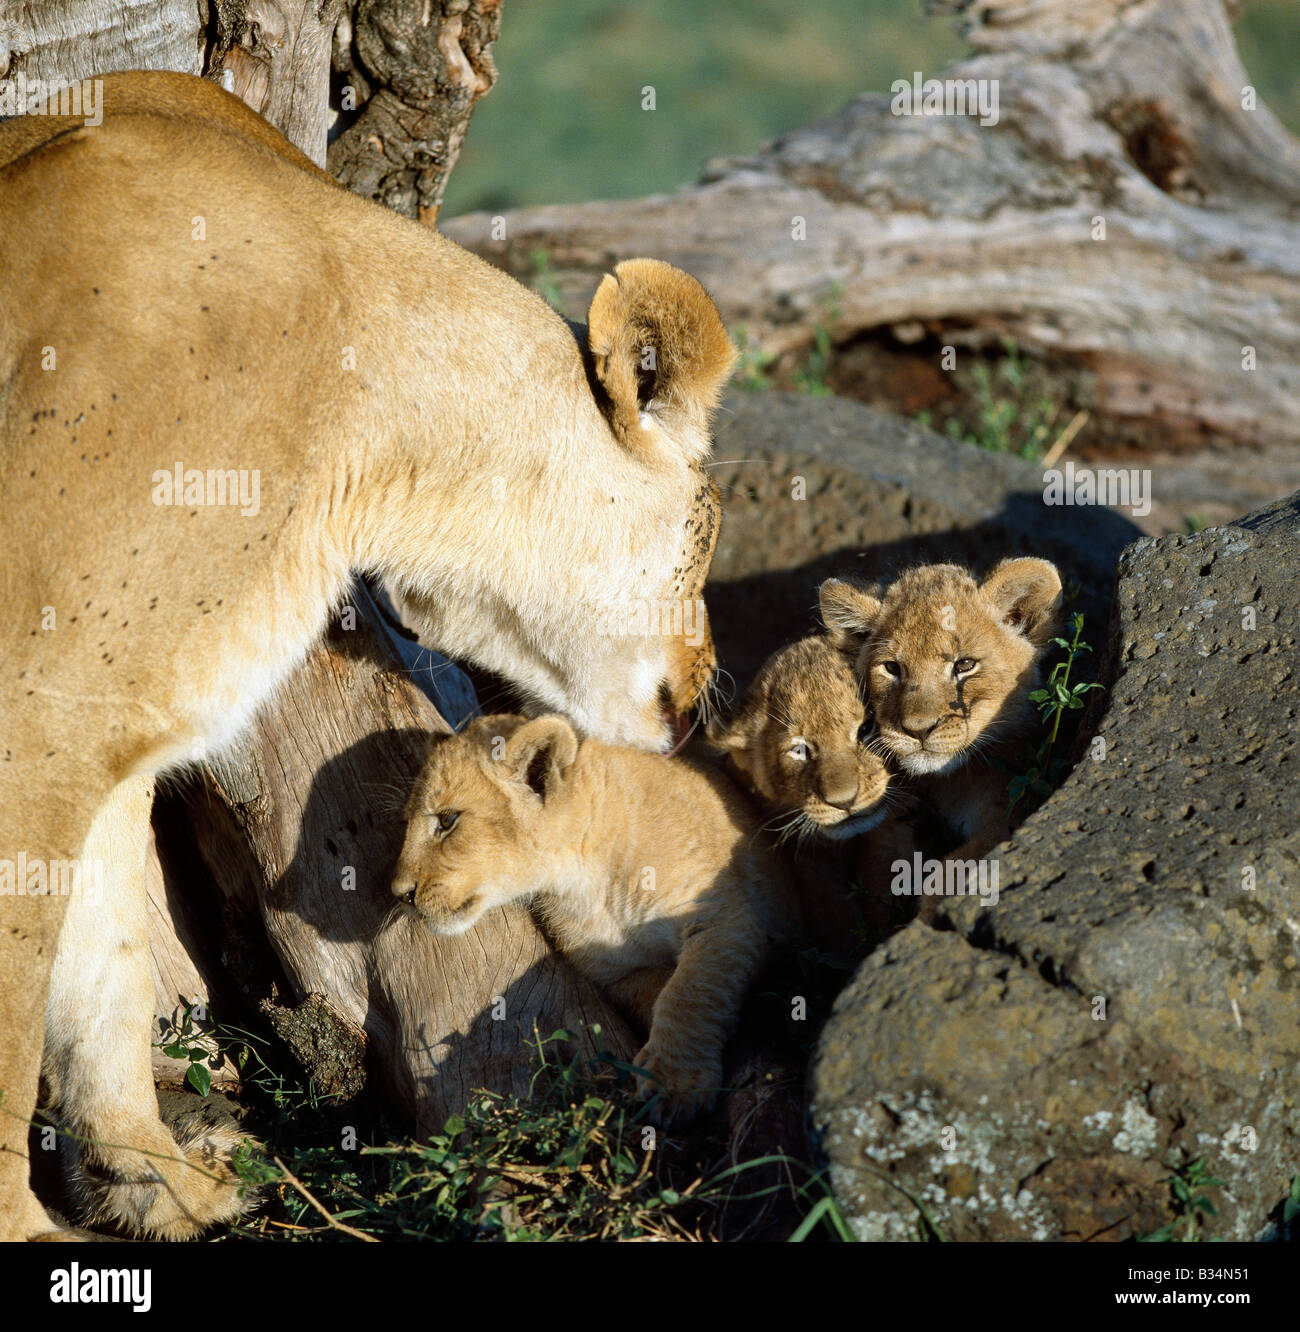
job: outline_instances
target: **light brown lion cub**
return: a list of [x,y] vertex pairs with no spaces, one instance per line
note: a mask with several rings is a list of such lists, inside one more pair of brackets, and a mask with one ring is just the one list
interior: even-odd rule
[[884,818],[889,775],[882,757],[875,749],[875,729],[847,653],[825,635],[813,635],[781,649],[764,662],[732,718],[709,723],[708,740],[726,752],[732,772],[778,819],[777,832],[783,842],[792,835],[801,842],[812,836],[849,839],[877,826]]
[[903,574],[879,600],[864,589],[840,580],[827,580],[820,592],[822,616],[840,646],[854,654],[857,674],[867,689],[882,741],[905,774],[922,779],[918,789],[962,841],[952,858],[981,857],[1008,835],[1007,778],[987,760],[1009,758],[1034,728],[1036,713],[1028,694],[1040,684],[1039,663],[1056,632],[1061,592],[1061,579],[1054,565],[1039,558],[1003,559],[980,584],[962,567],[944,564],[920,567]]
[[[435,738],[408,805],[408,829],[391,890],[439,934],[459,934],[471,928],[485,912],[519,899],[532,899],[555,946],[581,971],[606,990],[650,1034],[635,1062],[667,1089],[657,1118],[683,1122],[712,1103],[722,1079],[722,1052],[770,935],[780,930],[785,913],[783,884],[753,837],[756,825],[742,797],[724,777],[667,757],[579,738],[562,716],[477,718],[458,735]],[[637,1081],[642,1097],[659,1089],[648,1077]]]

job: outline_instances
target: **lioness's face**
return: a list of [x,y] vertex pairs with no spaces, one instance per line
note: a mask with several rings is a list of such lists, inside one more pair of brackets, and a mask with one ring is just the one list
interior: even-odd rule
[[395,897],[415,910],[432,933],[452,936],[469,930],[485,912],[525,896],[541,887],[539,868],[542,856],[541,839],[549,799],[553,799],[578,743],[570,725],[559,717],[530,722],[512,715],[476,719],[457,735],[435,739],[406,809],[407,830],[390,889]]
[[647,737],[656,737],[643,747],[669,752],[681,744],[689,727],[684,717],[700,703],[712,682],[718,664],[704,597],[704,588],[717,541],[721,520],[721,500],[715,483],[699,470],[694,497],[685,523],[672,580],[658,604],[658,624],[649,616],[646,664],[659,678],[651,705],[641,704],[641,718]]
[[784,815],[777,825],[783,837],[814,834],[834,839],[851,838],[876,826],[884,817],[889,774],[878,748],[870,712],[860,692],[848,659],[824,638],[809,638],[783,649],[765,664],[733,721],[710,728],[710,739],[729,751],[730,760],[743,779],[768,806]]

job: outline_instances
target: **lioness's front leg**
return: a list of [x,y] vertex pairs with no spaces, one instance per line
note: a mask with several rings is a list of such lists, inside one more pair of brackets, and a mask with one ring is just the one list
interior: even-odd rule
[[94,818],[81,861],[93,889],[70,897],[51,978],[46,1017],[45,1071],[69,1155],[71,1181],[82,1219],[89,1224],[114,1224],[140,1235],[172,1239],[192,1237],[214,1223],[232,1219],[244,1209],[227,1156],[241,1138],[234,1130],[195,1130],[179,1144],[157,1115],[150,1057],[154,999],[149,967],[146,866],[153,781],[144,776],[121,783]]
[[655,1002],[648,1040],[633,1062],[655,1076],[663,1086],[647,1078],[638,1079],[638,1093],[644,1097],[659,1092],[663,1098],[654,1116],[660,1123],[685,1122],[712,1105],[722,1083],[722,1055],[751,980],[761,961],[767,932],[754,917],[735,912],[692,928],[682,947],[678,965]]

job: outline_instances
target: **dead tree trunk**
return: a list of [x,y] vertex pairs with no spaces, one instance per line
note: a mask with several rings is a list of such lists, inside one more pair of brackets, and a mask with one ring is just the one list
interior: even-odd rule
[[317,162],[328,169],[349,188],[434,226],[448,177],[459,154],[474,105],[497,81],[491,49],[500,32],[502,0],[165,0],[45,0],[39,5],[0,0],[0,76],[68,82],[126,69],[165,69],[203,75],[221,82]]
[[829,384],[898,411],[939,405],[956,390],[941,349],[956,347],[959,360],[1010,339],[1051,368],[1054,400],[1092,414],[1080,444],[1175,448],[1210,442],[1272,444],[1300,442],[1300,148],[1254,96],[1236,53],[1223,0],[948,0],[941,7],[961,15],[979,54],[937,77],[980,81],[998,93],[997,116],[911,114],[895,92],[864,95],[824,123],[786,135],[751,158],[715,162],[698,185],[652,198],[523,209],[506,215],[504,236],[483,213],[456,219],[444,227],[450,236],[527,281],[540,248],[570,313],[582,307],[611,258],[647,253],[680,264],[704,280],[730,324],[775,358],[804,359],[820,324],[833,342]]

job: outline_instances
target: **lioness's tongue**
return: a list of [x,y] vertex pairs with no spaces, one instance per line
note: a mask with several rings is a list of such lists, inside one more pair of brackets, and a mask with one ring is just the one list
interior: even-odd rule
[[675,756],[683,749],[693,729],[690,719],[684,714],[678,713],[674,710],[665,708],[663,714],[664,719],[668,726],[672,743],[670,748],[667,752],[668,756]]

